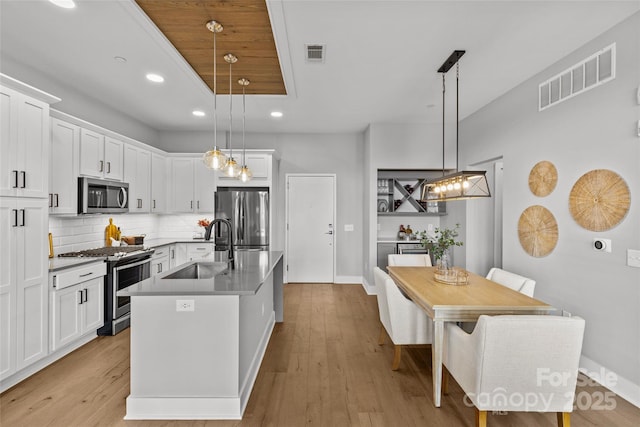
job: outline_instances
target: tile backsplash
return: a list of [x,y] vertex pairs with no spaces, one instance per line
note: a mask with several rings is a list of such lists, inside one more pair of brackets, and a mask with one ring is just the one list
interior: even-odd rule
[[127,214],[125,215],[91,215],[67,217],[53,215],[49,217],[49,231],[53,236],[54,253],[56,254],[105,246],[104,236],[106,227],[109,223],[109,218],[113,218],[113,223],[120,228],[122,235],[146,235],[145,239],[160,238],[192,238],[198,233],[203,233],[204,229],[196,224],[198,220],[208,216],[201,214],[161,215],[151,214]]

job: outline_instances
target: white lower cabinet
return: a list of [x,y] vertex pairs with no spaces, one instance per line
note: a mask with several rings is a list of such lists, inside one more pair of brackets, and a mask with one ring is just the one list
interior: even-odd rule
[[150,271],[151,276],[154,276],[160,273],[168,271],[170,268],[170,263],[171,245],[167,245],[156,248],[151,258]]
[[46,199],[36,199],[0,197],[0,235],[3,241],[0,247],[0,381],[43,358],[48,354],[48,301],[47,268],[48,243],[47,239],[48,225],[48,208]]
[[95,263],[88,266],[66,269],[59,272],[50,274],[51,285],[54,289],[51,293],[51,332],[50,351],[55,351],[89,333],[95,333],[104,323],[104,276],[106,272],[105,263]]
[[187,253],[187,249],[188,243],[176,243],[174,253],[174,263],[172,267],[178,266],[183,264],[189,261]]

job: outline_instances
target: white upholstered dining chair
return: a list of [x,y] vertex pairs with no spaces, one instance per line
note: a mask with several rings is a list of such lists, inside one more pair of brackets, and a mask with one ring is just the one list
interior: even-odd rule
[[533,297],[536,281],[502,269],[493,267],[486,276],[486,278],[530,297]]
[[492,317],[483,315],[479,319],[473,332],[469,335],[454,323],[446,323],[445,332],[443,390],[446,394],[446,376],[450,373],[476,408],[476,426],[486,427],[487,411],[556,412],[559,427],[568,427],[573,406],[585,322],[582,318],[539,315],[509,315]]
[[388,266],[432,266],[431,257],[427,254],[388,254]]
[[385,335],[389,336],[394,345],[394,359],[392,365],[392,370],[397,370],[400,365],[402,345],[432,344],[432,324],[426,313],[403,295],[391,277],[379,268],[375,267],[374,272],[380,320],[382,324],[379,339],[379,345],[384,345]]

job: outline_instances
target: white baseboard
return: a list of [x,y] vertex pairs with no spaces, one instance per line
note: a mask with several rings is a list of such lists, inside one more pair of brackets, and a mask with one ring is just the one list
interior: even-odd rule
[[365,291],[368,295],[377,295],[377,292],[375,286],[370,285],[366,280],[367,279],[363,279],[362,284]]
[[613,392],[617,395],[631,403],[635,406],[640,408],[640,385],[636,384],[590,359],[582,355],[580,359],[580,371],[591,379],[605,387]]
[[339,284],[361,284],[363,280],[363,276],[336,276],[334,280],[334,283]]

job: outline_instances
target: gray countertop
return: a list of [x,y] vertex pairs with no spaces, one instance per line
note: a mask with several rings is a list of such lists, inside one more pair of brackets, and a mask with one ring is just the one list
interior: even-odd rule
[[[49,272],[54,272],[60,270],[79,266],[93,262],[103,262],[107,257],[60,257],[56,256],[49,259]],[[203,239],[183,238],[155,238],[153,239],[145,239],[144,243],[144,247],[151,248],[156,248],[177,243],[209,243],[213,244],[214,240],[207,241]]]
[[55,257],[49,259],[49,272],[54,272],[68,268],[80,266],[86,264],[97,262],[103,262],[107,257]]
[[283,253],[279,251],[240,251],[235,253],[235,270],[229,270],[210,279],[164,279],[164,277],[198,262],[212,262],[217,261],[214,252],[196,261],[180,265],[175,268],[140,282],[118,292],[117,296],[128,296],[132,297],[141,296],[216,295],[255,295],[262,284],[268,277],[282,258]]

